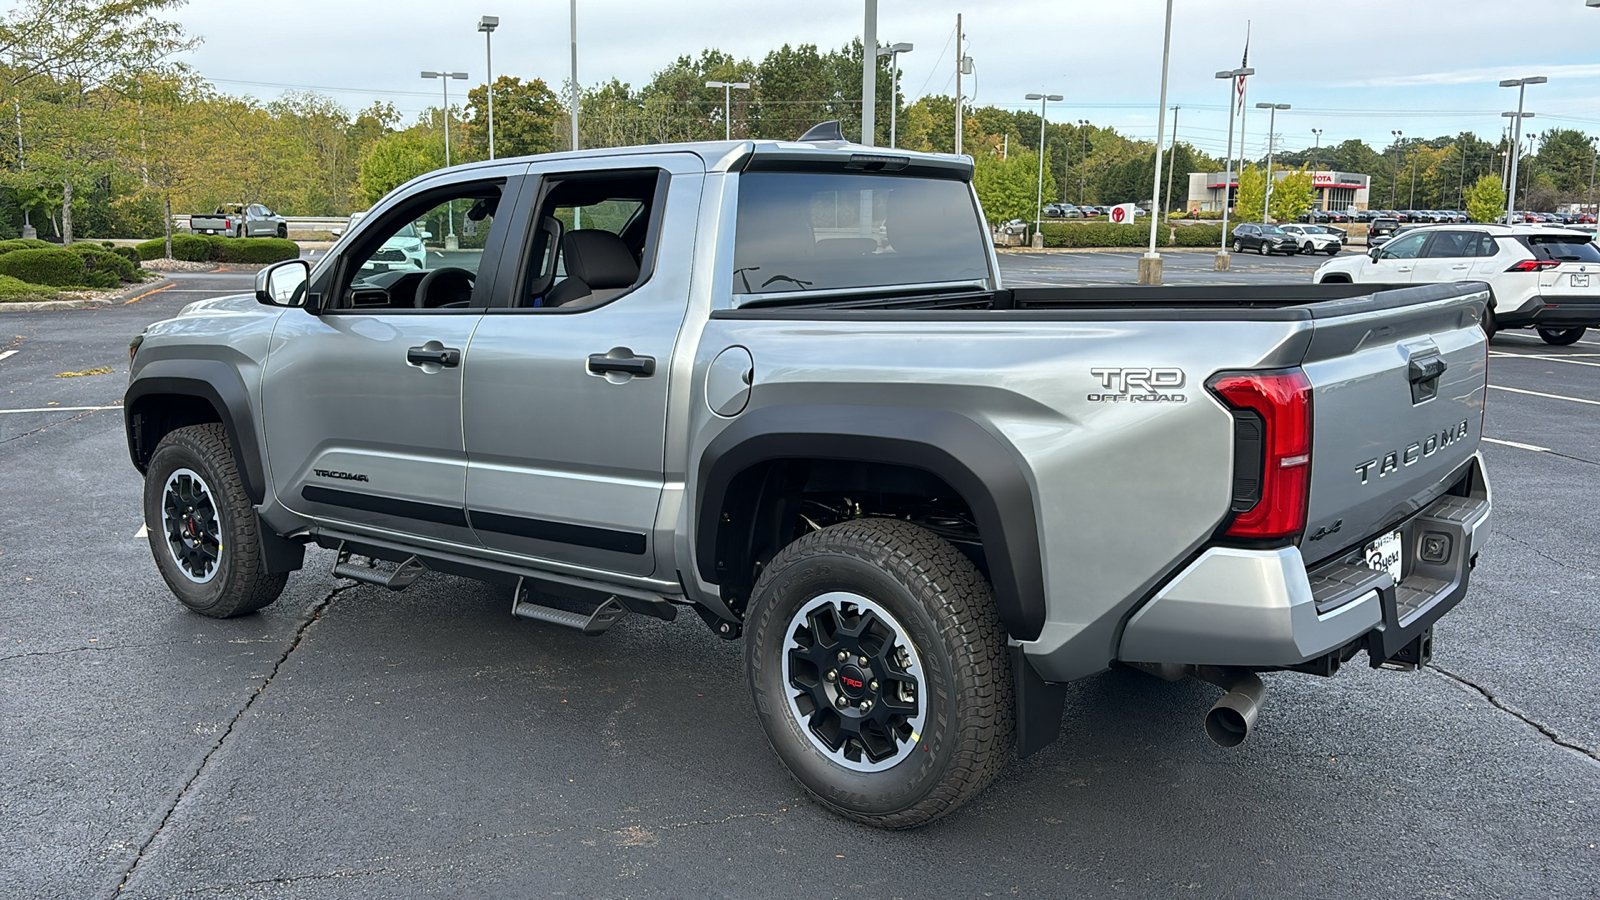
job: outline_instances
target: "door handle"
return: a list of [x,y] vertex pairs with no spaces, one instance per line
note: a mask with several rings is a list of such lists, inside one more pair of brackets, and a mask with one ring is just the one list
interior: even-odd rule
[[[631,351],[620,348],[605,354],[590,354],[587,359],[587,367],[589,372],[600,375],[610,372],[614,372],[641,377],[651,377],[656,371],[656,361],[653,357],[632,355]],[[629,355],[611,355],[625,353]]]
[[1471,266],[1464,264],[1460,265],[1455,265],[1451,266],[1451,269],[1457,271],[1463,271],[1468,270]]
[[408,348],[406,356],[408,364],[419,366],[430,363],[446,367],[454,367],[460,365],[461,351],[457,348],[446,348],[432,349],[425,346]]

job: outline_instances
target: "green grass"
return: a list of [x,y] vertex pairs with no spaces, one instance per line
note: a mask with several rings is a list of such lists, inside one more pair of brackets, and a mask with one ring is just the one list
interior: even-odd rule
[[0,302],[25,302],[54,300],[59,298],[61,291],[55,288],[31,284],[9,275],[0,275]]

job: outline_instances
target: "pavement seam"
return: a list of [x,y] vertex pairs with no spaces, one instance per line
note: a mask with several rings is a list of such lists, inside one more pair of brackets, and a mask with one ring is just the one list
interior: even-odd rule
[[96,414],[92,411],[87,411],[66,418],[57,420],[28,431],[6,438],[0,439],[0,444],[10,443],[31,436],[36,435],[48,430],[68,423],[75,422]]
[[1524,547],[1530,552],[1562,568],[1587,575],[1591,574],[1588,570],[1576,567],[1565,561],[1552,556],[1542,550],[1538,546],[1531,542],[1523,540],[1513,535],[1502,533],[1497,533],[1494,538],[1506,540]]
[[1548,739],[1551,743],[1585,757],[1600,764],[1600,751],[1574,743],[1562,737],[1554,730],[1501,700],[1491,691],[1465,677],[1442,668],[1431,662],[1426,667],[1443,677],[1480,695],[1494,707],[1506,713],[1533,728]]
[[137,850],[134,860],[125,871],[121,880],[110,896],[110,900],[115,900],[121,896],[145,858],[147,853],[206,770],[212,758],[222,747],[238,723],[275,678],[283,665],[300,645],[308,628],[320,619],[323,613],[338,595],[356,585],[336,586],[312,608],[295,632],[293,640],[257,687],[234,714],[180,789],[155,828]]

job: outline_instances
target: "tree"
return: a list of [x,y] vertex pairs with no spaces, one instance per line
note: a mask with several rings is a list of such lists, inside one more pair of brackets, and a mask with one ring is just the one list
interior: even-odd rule
[[[566,112],[560,100],[542,79],[524,80],[502,74],[494,82],[494,120],[496,157],[509,157],[539,154],[567,148],[570,137],[560,132],[560,126],[566,118]],[[488,112],[486,87],[481,85],[469,90],[466,111],[466,152],[471,158],[488,159]]]
[[1264,221],[1264,213],[1266,181],[1264,172],[1251,165],[1247,165],[1238,174],[1238,184],[1234,214],[1239,222],[1255,222]]
[[1472,220],[1478,222],[1493,222],[1496,216],[1503,214],[1506,200],[1504,183],[1498,175],[1491,174],[1480,177],[1466,192],[1467,212]]
[[1312,208],[1315,196],[1314,176],[1306,167],[1287,171],[1283,177],[1275,180],[1271,197],[1271,216],[1276,221],[1293,221]]
[[[1038,156],[1036,152],[1012,151],[1005,160],[985,154],[975,158],[974,186],[985,214],[991,224],[998,224],[1016,218],[1031,220],[1035,216],[1039,188],[1038,173]],[[1045,167],[1044,198],[1055,197],[1055,184],[1047,154]]]
[[367,206],[372,205],[395,188],[416,177],[443,166],[442,143],[437,144],[416,130],[388,135],[377,141],[362,163],[359,178],[360,197]]

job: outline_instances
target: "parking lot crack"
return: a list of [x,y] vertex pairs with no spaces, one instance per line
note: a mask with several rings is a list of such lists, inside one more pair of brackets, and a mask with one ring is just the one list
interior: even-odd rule
[[1586,757],[1596,762],[1600,762],[1600,750],[1583,746],[1566,739],[1553,729],[1503,701],[1490,690],[1463,676],[1442,668],[1433,663],[1429,663],[1427,668],[1445,678],[1471,690],[1481,696],[1494,707],[1510,715],[1536,730],[1553,744]]
[[1507,540],[1520,546],[1532,553],[1560,567],[1587,575],[1592,574],[1590,571],[1573,566],[1570,562],[1550,555],[1542,550],[1538,545],[1509,534],[1497,533],[1495,538]]
[[115,900],[121,896],[146,858],[154,843],[173,818],[177,810],[205,773],[213,757],[224,745],[237,725],[255,702],[271,684],[282,667],[303,641],[308,629],[320,619],[323,613],[340,593],[357,585],[345,585],[334,588],[311,608],[300,623],[286,649],[273,664],[272,668],[238,708],[181,787],[167,808],[160,821],[140,846],[120,881],[109,897]]

